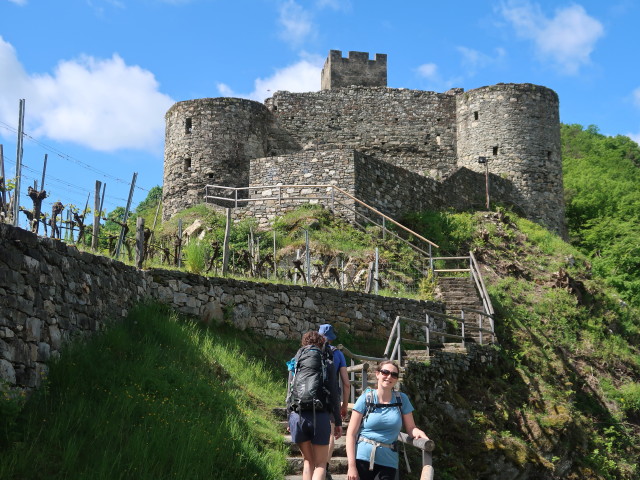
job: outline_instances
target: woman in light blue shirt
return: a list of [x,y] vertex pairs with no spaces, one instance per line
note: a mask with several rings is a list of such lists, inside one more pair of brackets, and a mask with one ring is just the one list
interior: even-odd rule
[[359,397],[353,408],[346,436],[346,444],[348,460],[348,480],[394,480],[398,466],[398,455],[396,447],[398,435],[403,426],[406,432],[414,438],[428,438],[424,432],[416,427],[413,417],[413,407],[406,394],[393,390],[399,378],[399,366],[394,362],[389,360],[381,361],[376,370],[377,390],[369,389]]

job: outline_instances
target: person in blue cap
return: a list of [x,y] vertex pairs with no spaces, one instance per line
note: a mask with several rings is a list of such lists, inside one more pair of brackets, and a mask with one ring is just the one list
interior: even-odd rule
[[[340,413],[342,418],[345,418],[347,414],[350,391],[350,383],[347,369],[346,360],[343,353],[337,348],[330,344],[337,338],[336,334],[331,324],[322,324],[319,328],[318,332],[326,338],[326,341],[333,354],[333,361],[336,371],[337,376],[341,382],[341,404]],[[332,430],[332,434],[330,438],[328,459],[327,462],[327,468],[326,479],[331,480],[331,475],[328,471],[328,467],[333,453],[335,441],[333,433],[334,426],[332,422],[331,426]]]

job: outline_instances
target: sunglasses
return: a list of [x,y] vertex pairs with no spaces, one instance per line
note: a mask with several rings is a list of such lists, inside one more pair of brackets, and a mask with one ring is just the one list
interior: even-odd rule
[[390,371],[386,369],[382,369],[378,371],[385,376],[390,376],[395,379],[399,378],[399,373],[394,371],[395,372]]

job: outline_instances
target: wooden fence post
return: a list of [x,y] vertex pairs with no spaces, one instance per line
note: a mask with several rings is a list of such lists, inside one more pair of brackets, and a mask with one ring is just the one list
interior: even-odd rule
[[231,213],[231,209],[226,207],[226,221],[224,238],[223,249],[223,260],[222,277],[226,276],[228,272],[229,254],[229,241],[230,235]]
[[96,179],[95,187],[94,210],[93,232],[92,239],[92,249],[97,252],[98,244],[98,239],[100,222],[100,218],[101,212],[100,213],[101,206],[100,197],[100,193],[102,182]]
[[144,217],[137,217],[136,240],[136,266],[138,269],[142,269],[144,257]]

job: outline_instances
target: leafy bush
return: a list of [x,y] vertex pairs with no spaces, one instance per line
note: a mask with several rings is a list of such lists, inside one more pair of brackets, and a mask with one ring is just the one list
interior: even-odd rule
[[640,383],[636,382],[625,383],[618,391],[620,398],[620,402],[628,415],[636,415],[640,414]]

